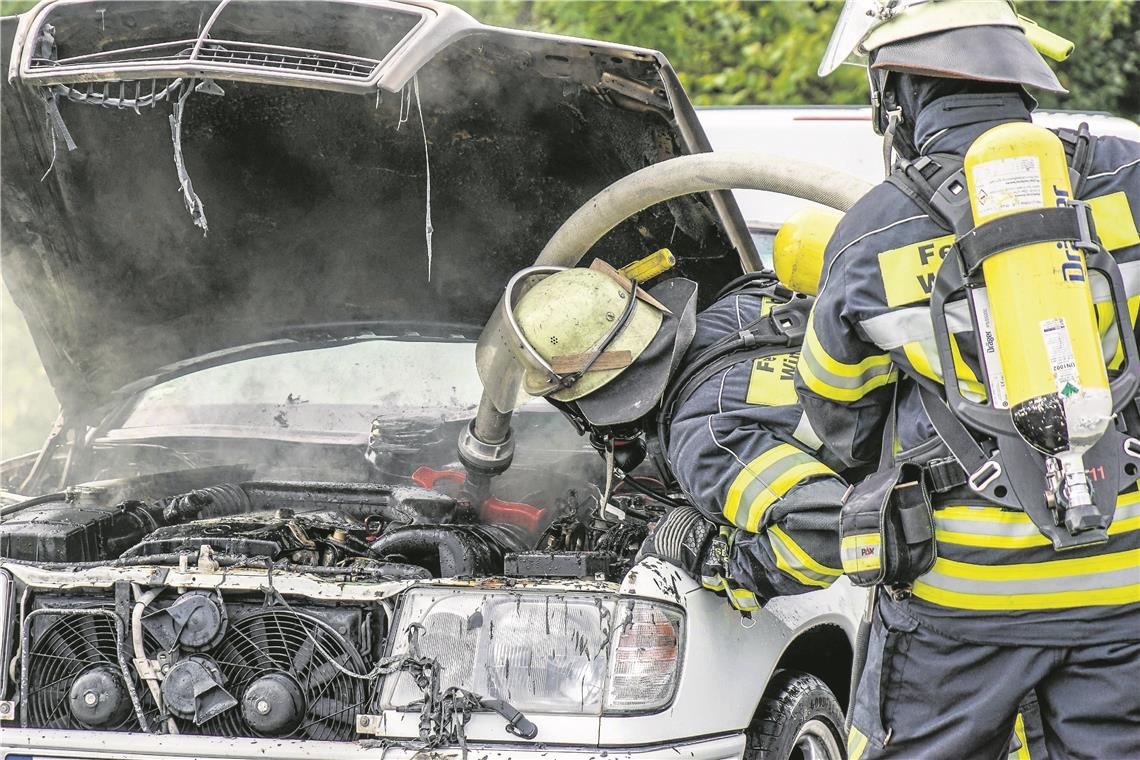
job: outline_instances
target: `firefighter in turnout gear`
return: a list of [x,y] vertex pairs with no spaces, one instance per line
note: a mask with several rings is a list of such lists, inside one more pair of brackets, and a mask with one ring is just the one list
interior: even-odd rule
[[[811,300],[780,286],[771,272],[743,276],[698,316],[695,312],[695,282],[672,278],[648,290],[597,260],[590,268],[524,270],[513,279],[503,303],[513,304],[503,338],[525,370],[524,389],[532,395],[545,396],[590,436],[620,475],[641,461],[628,452],[646,431],[660,439],[655,458],[662,476],[694,506],[677,506],[666,515],[643,547],[641,556],[654,556],[679,565],[746,615],[773,597],[825,588],[842,575],[835,538],[840,500],[847,486],[830,465],[796,401],[794,370]],[[622,316],[630,289],[636,292],[632,318]]]
[[[724,591],[735,608],[748,613],[773,597],[824,589],[841,576],[835,535],[840,502],[847,483],[837,474],[838,464],[822,447],[796,400],[794,374],[810,299],[785,288],[769,274],[761,274],[731,288],[698,316],[695,338],[661,405],[658,436],[665,448],[670,470],[691,503],[701,511],[702,523],[717,526],[713,552],[704,560],[701,575],[705,587]],[[646,551],[663,551],[661,529]]]
[[[876,131],[884,136],[884,157],[897,154],[890,176],[849,210],[827,246],[822,279],[797,370],[797,390],[812,428],[846,466],[877,468],[845,501],[841,518],[842,566],[853,582],[879,586],[848,742],[849,759],[1004,757],[1019,699],[1035,689],[1050,757],[1140,758],[1140,493],[1137,488],[1135,327],[1140,291],[1140,143],[1063,131],[1058,133],[1077,207],[1058,191],[1057,212],[1041,213],[1039,227],[1007,225],[1004,240],[994,242],[992,225],[975,224],[971,214],[988,207],[1041,212],[1048,150],[1025,157],[1028,144],[1049,144],[1028,126],[1034,102],[1025,88],[1063,89],[1035,47],[1060,59],[1068,52],[1065,43],[1021,18],[1003,0],[848,1],[820,71],[824,75],[846,61],[867,65]],[[1003,428],[1019,412],[1013,400],[998,397],[1034,367],[990,364],[1018,347],[993,340],[1000,308],[992,308],[991,261],[1040,241],[1051,241],[1042,256],[1069,256],[1081,285],[1097,266],[1086,308],[1096,314],[1090,336],[1076,330],[1074,317],[1040,321],[1022,340],[1068,358],[1045,368],[1047,383],[1076,377],[1080,354],[1102,356],[1114,394],[1102,436],[1116,447],[1101,467],[1103,448],[1092,447],[1087,472],[1057,471],[1057,458],[1032,448],[1026,431]],[[1011,142],[1017,161],[994,161],[985,151],[1012,129],[1032,139]],[[1056,412],[1084,383],[1084,376],[1044,397]],[[1020,287],[1049,309],[1062,299],[1040,290],[1027,273]],[[1081,233],[1040,232],[1060,216],[1087,224]],[[1076,512],[1084,485],[1108,514]],[[1085,419],[1071,411],[1049,418],[1064,432]],[[1005,182],[1006,194],[985,193],[985,182]],[[1049,340],[1053,327],[1070,330],[1068,339]],[[973,410],[989,405],[987,430]],[[972,242],[990,245],[971,261]]]

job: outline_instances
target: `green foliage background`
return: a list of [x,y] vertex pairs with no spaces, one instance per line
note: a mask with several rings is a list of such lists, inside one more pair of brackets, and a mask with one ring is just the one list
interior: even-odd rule
[[[458,4],[484,23],[606,40],[659,49],[669,57],[693,101],[701,105],[865,103],[866,89],[862,69],[846,66],[824,81],[814,73],[842,4],[823,0],[790,0],[782,2],[731,0],[460,0]],[[1042,107],[1105,111],[1140,119],[1140,3],[1127,0],[1034,0],[1017,3],[1018,11],[1078,43],[1073,59],[1056,66],[1061,81],[1071,90],[1071,95],[1042,97]],[[0,304],[0,403],[2,411],[0,459],[38,447],[56,414],[55,403],[19,313],[4,290]],[[21,12],[35,4],[21,0],[0,0],[0,15]]]

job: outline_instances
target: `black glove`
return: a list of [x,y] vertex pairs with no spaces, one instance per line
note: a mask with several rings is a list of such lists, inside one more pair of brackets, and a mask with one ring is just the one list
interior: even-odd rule
[[693,507],[678,507],[666,515],[643,544],[637,556],[637,562],[646,557],[656,557],[679,567],[701,582],[703,587],[726,597],[732,606],[740,612],[748,614],[760,608],[760,601],[752,592],[737,586],[727,577],[728,551],[734,529],[715,525]]
[[703,566],[714,538],[719,536],[718,528],[693,507],[678,507],[669,512],[659,523],[643,544],[637,556],[638,561],[648,556],[656,557],[679,567],[698,579],[703,575]]

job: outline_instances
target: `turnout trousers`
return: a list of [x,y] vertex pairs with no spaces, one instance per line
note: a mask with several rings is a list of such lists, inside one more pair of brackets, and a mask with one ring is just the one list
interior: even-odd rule
[[856,697],[848,748],[848,760],[996,760],[1009,756],[1012,729],[1022,698],[1035,690],[1049,759],[1127,760],[1140,757],[1140,641],[1059,647],[985,645],[956,640],[936,630],[936,622],[917,618],[912,610],[904,610],[883,593],[880,598],[870,637],[867,660]]

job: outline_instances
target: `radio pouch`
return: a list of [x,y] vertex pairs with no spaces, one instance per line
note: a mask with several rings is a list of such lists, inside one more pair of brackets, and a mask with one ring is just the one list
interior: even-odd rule
[[898,463],[880,470],[852,488],[845,499],[840,516],[841,557],[844,572],[855,586],[887,585],[892,586],[909,584],[932,567],[936,557],[932,508],[921,467],[911,463]]

